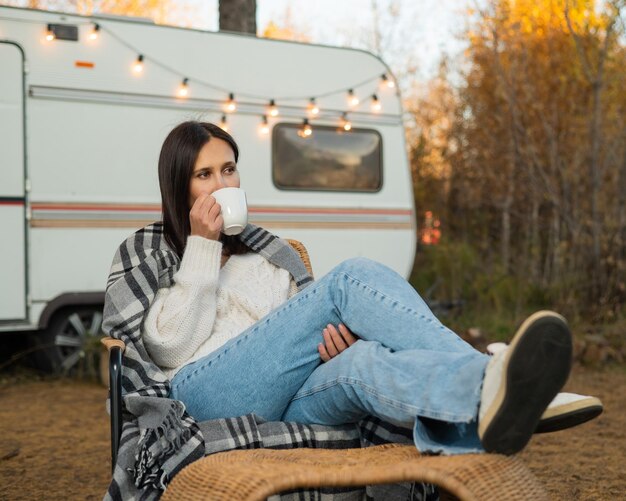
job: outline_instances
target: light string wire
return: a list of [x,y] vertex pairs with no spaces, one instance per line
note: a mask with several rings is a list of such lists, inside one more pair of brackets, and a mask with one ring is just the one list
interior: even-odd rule
[[[313,96],[309,95],[305,96],[300,96],[270,97],[262,95],[238,92],[205,81],[199,78],[191,76],[181,77],[182,73],[174,68],[145,53],[129,43],[103,23],[101,19],[95,18],[96,20],[72,22],[75,26],[93,26],[98,25],[100,32],[108,34],[120,44],[133,52],[137,55],[143,55],[143,62],[148,60],[153,64],[176,76],[180,79],[187,78],[188,83],[192,82],[201,86],[227,94],[231,94],[252,99],[265,100],[273,99],[282,102],[297,101],[315,99],[315,100],[341,93],[346,93],[351,89],[359,88],[367,84],[377,80],[393,79],[387,73],[377,74],[361,81],[350,86],[332,90]],[[4,16],[0,16],[1,20],[20,22],[28,24],[41,24],[41,21],[22,19],[17,19]],[[376,95],[376,90],[360,101],[364,103],[368,100],[373,100],[373,96]]]
[[[299,96],[279,97],[245,93],[236,91],[215,85],[193,76],[185,75],[189,83],[193,82],[202,86],[228,94],[234,94],[236,98],[240,96],[253,99],[281,101],[282,102],[306,100],[313,98],[318,99],[341,93],[347,93],[349,89],[358,88],[381,78],[382,74],[377,73],[377,75],[370,77],[350,86],[337,89],[313,96],[309,95],[305,96]],[[136,48],[106,26],[104,26],[99,23],[100,27],[100,31],[106,32],[119,43],[132,51],[137,55],[142,55],[145,61],[149,60],[157,66],[181,78],[181,72]],[[374,92],[367,99],[372,99]],[[84,24],[94,24],[92,23],[81,23]]]
[[[311,106],[319,107],[318,99],[345,92],[348,100],[356,98],[356,105],[371,101],[372,114],[386,117],[399,116],[395,114],[382,113],[378,93],[381,86],[386,85],[391,88],[395,87],[395,81],[387,72],[370,77],[348,87],[332,90],[313,96],[268,97],[261,95],[233,91],[195,77],[181,76],[181,72],[157,59],[142,52],[104,24],[96,22],[93,17],[86,21],[71,22],[78,27],[92,26],[92,32],[98,34],[106,33],[119,44],[125,47],[137,55],[137,61],[142,64],[147,60],[158,67],[182,80],[182,85],[179,89],[179,97],[188,99],[188,84],[192,82],[201,86],[227,94],[230,100],[235,96],[264,101],[266,105],[269,99],[269,107],[276,106],[276,101],[287,102],[306,100],[308,101],[305,112],[309,114]],[[353,127],[348,117],[348,113],[358,116],[365,115],[365,111],[359,111],[355,105],[350,105],[346,111],[328,109],[327,112],[336,112],[340,117],[341,125],[347,132]],[[372,93],[363,98],[359,99],[354,90],[377,80],[381,81]],[[311,135],[311,128],[309,120],[317,118],[318,111],[303,120],[301,131],[304,137]],[[41,24],[41,21],[9,18],[5,16],[0,16],[0,20],[8,20],[31,24]],[[259,124],[265,135],[267,126],[267,111],[260,115],[263,121]],[[222,117],[222,128],[227,127],[226,114],[232,113],[227,111]],[[299,106],[285,104],[286,108],[299,108]],[[244,113],[248,114],[257,115],[257,113]],[[246,103],[252,105],[255,103]]]
[[[305,96],[294,96],[284,97],[266,96],[235,91],[205,81],[196,77],[187,75],[183,77],[188,79],[190,83],[196,83],[208,88],[222,92],[225,94],[234,94],[236,98],[239,96],[254,99],[281,101],[280,102],[309,100],[311,98],[319,99],[341,93],[347,93],[349,88],[357,88],[376,80],[380,80],[381,75],[377,74],[376,76],[368,78],[347,88],[344,87],[313,96],[309,95]],[[119,43],[132,51],[137,55],[142,55],[145,61],[150,61],[155,65],[177,76],[181,79],[183,74],[179,71],[138,49],[105,26],[100,25],[100,30],[107,33]]]

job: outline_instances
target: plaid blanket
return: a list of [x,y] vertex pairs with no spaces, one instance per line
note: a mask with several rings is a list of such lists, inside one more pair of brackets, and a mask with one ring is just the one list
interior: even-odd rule
[[[335,427],[289,423],[265,423],[253,414],[234,418],[215,420],[198,423],[186,412],[183,403],[168,398],[171,383],[148,355],[141,337],[142,321],[159,288],[173,285],[173,277],[180,267],[180,259],[164,240],[162,222],[155,222],[137,231],[121,244],[114,257],[106,288],[103,325],[104,333],[126,344],[122,372],[124,422],[116,467],[105,500],[157,500],[173,476],[185,466],[207,454],[234,449],[311,447],[338,448],[366,446],[389,442],[412,443],[411,430],[392,426],[372,417],[354,425]],[[261,228],[249,224],[239,238],[252,252],[257,252],[274,264],[290,272],[300,291],[314,281],[297,253],[289,244]],[[295,491],[281,495],[281,499],[328,499],[339,500],[371,498],[388,499],[437,499],[436,490],[431,486],[419,484],[364,489],[320,490]]]

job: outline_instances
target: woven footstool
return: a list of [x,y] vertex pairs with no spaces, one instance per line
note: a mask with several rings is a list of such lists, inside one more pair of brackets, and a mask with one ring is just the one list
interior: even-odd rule
[[210,455],[189,465],[174,477],[161,499],[165,501],[188,500],[261,501],[272,495],[298,488],[329,487],[348,487],[405,482],[424,482],[438,485],[444,491],[462,500],[548,500],[547,492],[518,457],[493,454],[477,454],[446,456],[422,456],[412,445],[387,444],[368,448],[339,450],[309,449],[274,450],[266,449],[232,451]]

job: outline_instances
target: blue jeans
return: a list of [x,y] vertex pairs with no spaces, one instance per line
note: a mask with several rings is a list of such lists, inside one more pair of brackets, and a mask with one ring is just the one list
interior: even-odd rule
[[[477,432],[477,415],[483,376],[488,357],[478,352],[439,322],[413,288],[399,275],[382,264],[363,258],[347,260],[214,352],[182,368],[172,379],[171,397],[182,401],[191,415],[198,420],[240,416],[252,412],[266,419],[331,425],[357,422],[368,415],[413,428],[416,447],[423,452],[441,452],[449,454],[482,451]],[[361,339],[329,362],[322,363],[317,349],[325,326],[342,322]]]

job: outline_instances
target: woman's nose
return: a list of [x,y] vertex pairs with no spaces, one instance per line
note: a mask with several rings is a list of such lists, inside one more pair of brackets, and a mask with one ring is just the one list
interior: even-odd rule
[[217,188],[215,189],[221,189],[227,186],[225,178],[222,176],[218,176],[217,179]]

